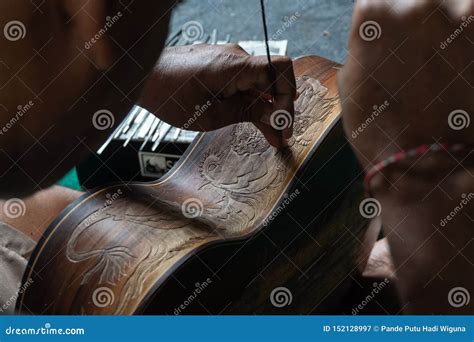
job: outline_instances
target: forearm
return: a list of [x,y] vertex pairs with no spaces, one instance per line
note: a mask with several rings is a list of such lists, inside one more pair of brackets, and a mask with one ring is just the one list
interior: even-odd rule
[[[276,56],[271,60],[275,70],[275,85],[268,73],[268,60],[263,56],[251,56],[236,44],[216,45],[198,45],[167,48],[145,81],[138,104],[173,126],[198,131],[210,131],[241,122],[251,122],[257,127],[272,146],[279,148],[285,146],[285,140],[291,137],[294,112],[294,100],[296,96],[296,82],[292,62],[288,57]],[[272,118],[277,120],[284,115],[285,127],[279,127],[279,124],[270,122]],[[268,101],[273,86],[277,91],[273,101]]]
[[389,241],[394,261],[400,296],[406,305],[403,309],[408,313],[424,314],[441,313],[474,313],[474,306],[472,301],[460,307],[455,307],[458,303],[452,290],[460,287],[465,289],[469,295],[474,294],[474,221],[474,184],[472,176],[474,169],[465,164],[461,166],[449,156],[436,155],[425,158],[417,163],[413,162],[402,168],[391,168],[373,180],[374,196],[380,201],[384,232]]

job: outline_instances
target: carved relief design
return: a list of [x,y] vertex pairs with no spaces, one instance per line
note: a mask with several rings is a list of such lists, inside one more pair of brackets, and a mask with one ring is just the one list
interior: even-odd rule
[[[199,189],[214,192],[213,197],[219,199],[213,207],[207,207],[204,212],[208,220],[214,221],[217,227],[225,227],[228,234],[240,233],[254,223],[259,214],[266,212],[288,174],[289,168],[288,158],[290,154],[288,150],[278,151],[272,148],[252,123],[240,123],[233,128],[229,146],[224,145],[217,149],[209,151],[203,155],[200,165],[200,173],[203,181]],[[300,96],[296,103],[294,123],[294,134],[288,143],[291,150],[291,156],[298,160],[301,154],[310,143],[316,139],[318,131],[313,127],[316,123],[324,121],[333,111],[337,98],[326,98],[327,90],[319,81],[307,76],[297,78],[297,85]]]
[[[94,279],[98,279],[99,284],[122,285],[120,296],[117,301],[116,313],[123,313],[132,301],[138,300],[149,280],[164,272],[164,263],[203,242],[222,237],[245,233],[274,205],[277,196],[286,184],[291,165],[288,161],[288,151],[280,152],[270,146],[253,124],[243,123],[233,127],[229,142],[216,148],[209,148],[201,157],[199,167],[200,182],[193,191],[195,197],[202,198],[205,204],[202,216],[194,220],[187,219],[181,215],[181,203],[173,203],[157,196],[141,202],[121,198],[104,209],[92,213],[76,226],[67,244],[66,253],[68,260],[73,263],[88,262],[92,264],[82,278],[81,285],[87,285]],[[304,159],[309,150],[308,145],[316,140],[321,133],[316,124],[325,120],[334,110],[338,98],[327,98],[327,89],[311,77],[304,76],[297,79],[298,90],[301,95],[297,101],[294,126],[294,136],[289,142],[292,158],[297,161]],[[136,243],[125,246],[108,246],[106,233],[112,231],[136,238]],[[103,241],[90,241],[88,235],[94,236],[94,240],[103,235]],[[95,244],[108,247],[93,248]],[[95,234],[89,234],[93,229]]]
[[[81,281],[81,285],[86,285],[97,276],[99,280],[95,285],[109,284],[115,287],[123,278],[127,279],[122,292],[123,294],[119,299],[116,313],[120,314],[130,300],[136,299],[142,292],[145,278],[164,261],[173,257],[176,253],[200,240],[205,239],[211,235],[207,229],[203,230],[176,214],[164,203],[160,206],[119,199],[110,205],[92,213],[75,228],[67,244],[66,257],[70,262],[77,263],[92,259],[95,263],[84,274]],[[114,230],[104,228],[108,225],[120,227],[120,232],[128,237],[132,236],[136,238],[133,251],[129,247],[121,246],[82,250],[77,245],[91,246],[95,243],[88,238],[88,231],[95,229],[102,229],[109,232]],[[92,235],[96,239],[100,234],[96,232]],[[147,203],[153,203],[154,197]]]

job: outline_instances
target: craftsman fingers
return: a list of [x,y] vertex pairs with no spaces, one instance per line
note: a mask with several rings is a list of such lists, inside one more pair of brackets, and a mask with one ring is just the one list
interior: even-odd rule
[[240,93],[228,98],[222,100],[212,108],[215,112],[213,123],[217,128],[241,122],[253,122],[271,145],[277,148],[281,148],[286,146],[286,140],[284,139],[282,130],[277,129],[268,123],[264,123],[264,117],[270,117],[274,111],[272,104],[266,100],[260,97],[256,97],[247,92],[248,93]]
[[[240,62],[242,63],[235,78],[235,89],[240,92],[257,91],[264,94],[265,97],[270,98],[272,94],[272,86],[275,92],[275,98],[272,107],[272,112],[263,116],[263,122],[274,127],[274,129],[280,130],[284,138],[288,139],[292,136],[292,132],[294,113],[294,101],[296,97],[296,84],[292,61],[288,57],[278,56],[271,57],[275,75],[274,85],[269,69],[268,61],[266,56],[247,56]],[[284,114],[284,120],[275,121],[275,119],[282,119]]]
[[[285,139],[291,138],[293,131],[293,121],[295,110],[294,105],[294,101],[296,97],[296,81],[292,61],[287,57],[276,56],[272,58],[272,63],[275,73],[275,83],[273,87],[275,94],[272,113],[263,116],[263,122],[280,131]],[[242,76],[246,87],[252,87],[268,95],[272,95],[272,81],[270,77],[267,58],[264,56],[250,57],[249,66],[246,71]]]

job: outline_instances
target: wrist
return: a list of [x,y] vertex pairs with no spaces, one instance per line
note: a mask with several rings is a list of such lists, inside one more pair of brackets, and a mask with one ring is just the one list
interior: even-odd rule
[[378,200],[378,211],[382,218],[384,233],[388,238],[399,282],[398,286],[401,296],[407,304],[406,310],[410,311],[420,309],[428,313],[432,306],[450,313],[453,308],[446,305],[439,295],[440,292],[446,297],[450,290],[457,286],[470,287],[471,275],[466,272],[473,257],[472,250],[469,245],[472,240],[472,220],[474,192],[474,163],[472,153],[455,155],[444,153],[431,153],[418,158],[402,160],[385,168],[374,176],[370,185],[371,195]]
[[469,154],[433,153],[428,153],[421,156],[401,160],[384,168],[374,174],[367,186],[371,195],[375,197],[379,197],[393,201],[404,203],[418,201],[425,201],[427,196],[437,187],[445,188],[454,193],[468,193],[473,191],[472,173],[474,175],[474,160],[473,155]]

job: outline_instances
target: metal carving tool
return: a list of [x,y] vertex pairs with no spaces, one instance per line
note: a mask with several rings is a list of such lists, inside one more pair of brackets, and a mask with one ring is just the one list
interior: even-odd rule
[[124,123],[121,123],[108,138],[104,144],[97,150],[97,154],[99,155],[103,154],[102,153],[107,147],[110,143],[115,137],[117,135],[118,135],[123,124]]
[[132,110],[129,120],[127,120],[127,122],[124,126],[123,130],[122,130],[121,134],[126,134],[129,128],[130,128],[130,124],[134,122],[137,116],[139,115],[140,111],[140,107],[136,105],[135,105]]
[[179,128],[175,128],[174,134],[172,138],[170,139],[172,143],[173,142],[177,142],[179,136],[182,130]]
[[151,140],[154,143],[158,138],[160,134],[161,128],[163,126],[164,122],[162,121],[160,121]]
[[139,128],[133,139],[143,140],[147,136],[156,117],[152,114],[148,112],[145,119],[141,123]]
[[145,115],[149,112],[148,111],[144,109],[143,108],[137,116],[130,130],[130,132],[128,136],[123,145],[123,147],[126,147],[129,143],[139,128],[143,118],[147,116]]
[[105,142],[99,149],[97,152],[98,155],[102,154],[111,142],[113,140],[118,138],[122,133],[125,128],[131,121],[136,112],[138,112],[139,107],[135,105],[127,115],[124,121],[123,120],[120,124],[108,138]]
[[212,34],[211,32],[210,43],[212,45],[216,45],[217,43],[217,29],[213,29]]
[[273,102],[275,101],[277,92],[276,87],[276,78],[275,69],[272,63],[270,51],[268,33],[266,16],[264,0],[260,0],[262,18],[264,31],[265,40],[266,52],[268,63],[268,70],[271,83],[271,93]]
[[178,42],[180,37],[182,33],[182,28],[180,28],[171,34],[169,36],[165,43],[165,46],[173,46]]
[[139,150],[141,152],[153,135],[156,129],[159,125],[160,121],[158,118],[155,118],[146,137],[145,137],[144,141]]
[[166,123],[163,123],[162,127],[161,127],[159,136],[156,141],[152,147],[152,151],[155,151],[157,148],[161,143],[170,130],[171,130],[172,126]]

